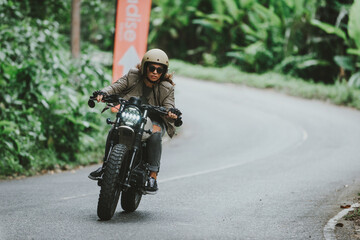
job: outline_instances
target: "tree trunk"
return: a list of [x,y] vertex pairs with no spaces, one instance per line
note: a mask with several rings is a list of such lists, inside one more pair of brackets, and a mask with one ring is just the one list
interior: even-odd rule
[[81,0],[72,0],[72,12],[71,40],[71,47],[72,57],[76,59],[80,57],[80,10]]

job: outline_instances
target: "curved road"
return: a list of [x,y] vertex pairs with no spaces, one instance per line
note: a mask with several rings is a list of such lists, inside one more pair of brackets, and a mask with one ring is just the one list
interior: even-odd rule
[[99,189],[95,183],[87,178],[87,174],[97,167],[93,166],[76,171],[12,181],[0,181],[0,239],[323,239],[323,229],[328,220],[337,213],[345,185],[353,185],[360,173],[360,112],[317,101],[305,100],[287,96],[266,90],[260,90],[228,84],[219,84],[177,77],[176,104],[183,112],[184,124],[178,136],[164,144],[161,171],[159,177],[159,193],[154,196],[144,196],[136,213],[124,214],[119,206],[112,220],[107,222],[98,221],[96,211]]

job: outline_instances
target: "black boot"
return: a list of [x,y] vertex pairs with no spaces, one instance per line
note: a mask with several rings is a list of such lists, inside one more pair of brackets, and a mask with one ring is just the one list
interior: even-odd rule
[[113,127],[112,127],[109,132],[106,142],[105,149],[105,154],[103,158],[103,163],[102,167],[101,167],[94,171],[89,174],[88,177],[93,180],[102,180],[102,176],[105,168],[105,161],[109,152],[111,145],[111,140],[110,140],[112,136]]
[[149,177],[148,180],[147,184],[145,188],[147,194],[156,194],[157,190],[158,192],[157,180],[151,177]]
[[103,167],[101,167],[96,170],[90,173],[88,177],[93,180],[101,180],[102,178],[103,171]]

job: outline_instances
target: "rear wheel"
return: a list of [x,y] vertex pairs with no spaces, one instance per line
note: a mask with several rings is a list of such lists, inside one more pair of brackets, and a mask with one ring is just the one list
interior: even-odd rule
[[115,145],[110,154],[103,176],[99,198],[97,211],[98,217],[102,220],[110,220],[114,214],[118,203],[121,190],[119,184],[121,182],[119,181],[125,177],[119,175],[124,175],[125,171],[121,171],[121,165],[125,162],[128,152],[126,146],[122,144]]
[[126,212],[134,212],[138,207],[140,203],[142,197],[142,193],[139,192],[132,188],[131,188],[127,190],[129,191],[123,192],[122,191],[121,201],[121,205],[122,209]]

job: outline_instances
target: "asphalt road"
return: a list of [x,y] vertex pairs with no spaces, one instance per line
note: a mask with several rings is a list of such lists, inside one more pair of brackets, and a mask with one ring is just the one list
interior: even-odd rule
[[295,98],[265,90],[258,90],[229,84],[224,85],[176,77],[176,104],[183,112],[184,124],[178,136],[164,144],[161,170],[159,176],[159,193],[154,196],[144,196],[137,212],[124,214],[119,206],[112,220],[105,222],[99,221],[96,212],[99,189],[86,175],[97,166],[85,168],[75,171],[11,181],[0,181],[0,239],[280,239],[323,239],[323,229],[328,220],[337,213],[345,185],[353,185],[360,173],[360,112],[322,102]]

